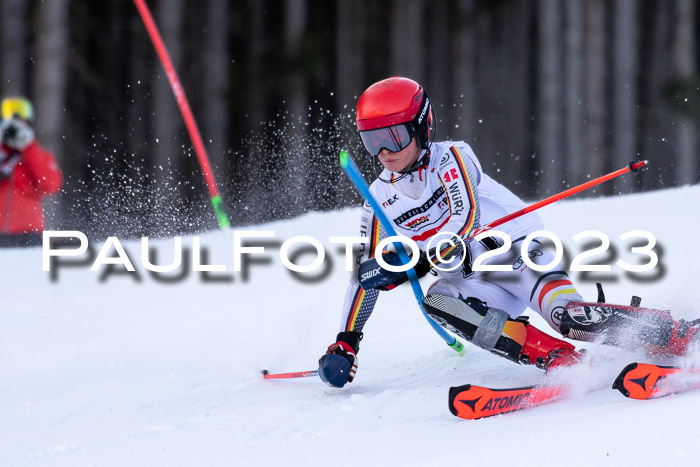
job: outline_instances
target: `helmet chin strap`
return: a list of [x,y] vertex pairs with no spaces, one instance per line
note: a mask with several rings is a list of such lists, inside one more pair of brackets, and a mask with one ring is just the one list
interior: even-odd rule
[[401,174],[400,176],[388,180],[381,178],[381,171],[378,172],[373,159],[378,159],[378,157],[373,157],[372,164],[377,179],[385,183],[394,183],[404,178],[408,175],[419,169],[428,165],[431,151],[430,149],[435,138],[437,130],[437,122],[434,109],[431,104],[430,111],[432,117],[433,127],[429,134],[429,139],[425,150],[424,148],[414,164],[397,172],[391,172]]
[[430,149],[425,149],[427,150],[422,150],[415,162],[409,167],[403,169],[397,172],[390,172],[393,174],[400,174],[400,175],[391,179],[383,179],[381,176],[381,172],[382,171],[378,172],[374,163],[374,159],[379,159],[377,158],[373,158],[373,167],[378,180],[379,180],[385,183],[394,183],[404,178],[419,169],[427,166],[429,162],[430,154]]
[[418,157],[413,165],[398,172],[404,175],[404,176],[409,174],[423,167],[427,166],[429,160],[430,154],[430,149],[425,149],[427,150],[422,150]]

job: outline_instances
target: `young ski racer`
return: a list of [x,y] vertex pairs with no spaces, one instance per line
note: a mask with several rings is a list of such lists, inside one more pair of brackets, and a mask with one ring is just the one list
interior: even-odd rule
[[[540,314],[554,330],[569,338],[630,347],[643,346],[651,352],[681,355],[686,353],[696,334],[696,328],[682,321],[674,321],[667,312],[631,306],[607,305],[601,294],[597,303],[585,303],[561,265],[553,265],[543,272],[536,271],[526,265],[520,254],[522,242],[528,234],[544,227],[535,213],[526,214],[498,227],[513,241],[508,252],[483,259],[482,266],[507,265],[507,271],[472,271],[473,261],[485,253],[496,250],[504,244],[504,239],[496,235],[459,243],[480,227],[526,206],[517,196],[483,172],[480,162],[469,145],[462,141],[435,141],[435,116],[430,98],[422,85],[403,77],[392,77],[373,84],[359,98],[356,111],[357,128],[365,148],[384,168],[369,189],[397,232],[413,240],[421,250],[415,269],[418,278],[435,271],[439,277],[429,288],[423,302],[426,312],[440,325],[478,346],[515,362],[535,365],[546,370],[575,363],[582,356],[571,343],[551,336],[530,324],[522,314],[528,307]],[[359,269],[348,285],[342,315],[340,332],[319,361],[319,375],[329,386],[341,388],[356,376],[362,330],[373,310],[380,291],[388,291],[409,280],[405,272],[392,272],[379,266],[374,255],[377,244],[387,236],[370,206],[365,202],[361,215],[360,236],[369,238],[356,259]],[[538,265],[551,264],[555,257],[534,239],[527,248],[529,260]],[[390,265],[402,264],[395,252],[384,251],[381,256]]]

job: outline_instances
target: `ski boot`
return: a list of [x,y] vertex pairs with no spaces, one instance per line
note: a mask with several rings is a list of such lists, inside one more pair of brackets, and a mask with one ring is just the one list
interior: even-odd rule
[[438,294],[428,294],[423,302],[428,315],[443,327],[467,340],[473,344],[500,356],[521,364],[532,364],[542,369],[571,365],[579,361],[582,356],[573,345],[549,335],[529,324],[527,319],[523,317],[512,319],[505,311],[488,306],[483,302],[472,297],[465,299],[450,297]]
[[694,345],[700,342],[700,334],[697,327],[700,321],[674,320],[668,311],[641,307],[641,298],[633,296],[630,306],[607,304],[600,284],[596,284],[598,288],[598,302],[572,302],[567,305],[563,314],[560,328],[563,335],[578,340],[601,343],[631,349],[642,347],[649,353],[658,355],[685,356]]

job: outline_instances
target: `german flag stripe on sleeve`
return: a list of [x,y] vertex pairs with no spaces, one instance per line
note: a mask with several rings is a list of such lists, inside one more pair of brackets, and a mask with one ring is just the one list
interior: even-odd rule
[[[359,286],[358,287],[353,298],[351,308],[347,320],[346,331],[353,331],[359,315],[364,300],[367,292]],[[380,240],[381,234],[381,226],[377,217],[373,216],[369,230],[369,259],[375,256],[374,252]]]
[[[473,229],[476,216],[476,205],[475,190],[468,172],[467,171],[464,160],[456,147],[452,146],[450,150],[454,156],[458,166],[461,175],[467,188],[468,193],[467,193],[469,204],[469,216],[465,223],[458,233],[458,235],[462,236],[468,233]],[[449,200],[450,194],[448,190],[446,190],[446,194]]]
[[351,309],[348,318],[346,327],[346,331],[353,331],[354,329],[357,318],[359,316],[361,308],[365,295],[365,290],[361,287],[358,286],[357,290],[353,299]]
[[381,226],[377,217],[373,216],[372,222],[370,228],[369,258],[373,258],[375,255],[375,251],[376,247],[379,243],[380,239]]
[[[457,233],[461,237],[469,233],[475,227],[476,217],[478,212],[475,194],[475,190],[472,181],[466,168],[464,160],[459,151],[455,146],[451,146],[450,150],[454,157],[458,167],[459,174],[462,178],[467,189],[466,195],[468,200],[468,204],[469,214],[464,224]],[[450,195],[449,184],[447,187],[441,177],[441,181],[450,207],[450,212],[452,212],[453,207]],[[445,256],[450,254],[459,244],[458,242],[456,245],[446,248],[440,252],[440,256],[444,258]]]

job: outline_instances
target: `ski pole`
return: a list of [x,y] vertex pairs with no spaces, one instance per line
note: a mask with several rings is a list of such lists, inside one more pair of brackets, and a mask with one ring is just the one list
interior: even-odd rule
[[208,187],[214,212],[221,228],[229,227],[229,220],[223,209],[223,205],[201,136],[184,91],[172,62],[145,0],[133,0],[143,21],[165,71],[179,107]]
[[[339,156],[341,166],[356,187],[373,208],[375,213],[386,232],[390,237],[397,236],[397,233],[382,210],[380,206],[369,191],[369,187],[352,159],[349,155],[348,151],[342,150]],[[419,283],[418,278],[414,269],[410,268],[406,272],[419,307],[431,326],[446,343],[450,347],[460,355],[464,355],[464,345],[427,315],[423,305],[423,292]],[[398,254],[403,264],[407,264],[410,260],[402,243],[398,241],[394,243]]]
[[297,372],[271,374],[266,370],[262,370],[263,377],[266,379],[285,379],[296,378],[313,377],[318,376],[318,370],[303,371]]

